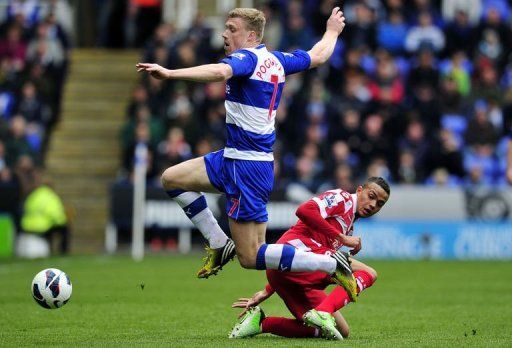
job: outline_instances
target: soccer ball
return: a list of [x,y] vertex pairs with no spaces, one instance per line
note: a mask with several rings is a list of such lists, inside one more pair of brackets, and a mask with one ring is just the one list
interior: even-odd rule
[[58,269],[54,268],[49,268],[39,272],[33,279],[31,289],[33,297],[38,304],[44,308],[51,309],[59,308],[66,304],[70,298],[72,293],[72,286],[69,278],[65,273]]

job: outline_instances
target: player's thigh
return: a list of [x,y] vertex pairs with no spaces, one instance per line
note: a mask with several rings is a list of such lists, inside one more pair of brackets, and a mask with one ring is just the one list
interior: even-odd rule
[[180,189],[190,191],[207,192],[220,193],[211,183],[207,173],[204,157],[199,157],[197,158],[191,159],[173,166],[166,169],[162,175],[162,183],[165,189]]
[[303,315],[308,311],[315,308],[323,302],[327,295],[323,290],[313,289],[301,287],[294,288],[288,288],[285,293],[279,293],[286,305],[289,310],[296,319],[301,320]]
[[261,240],[261,235],[264,235],[266,230],[266,223],[260,223],[251,221],[247,222],[237,221],[230,218],[229,223],[231,235],[236,247],[237,256],[241,265],[246,268],[255,268],[256,264],[256,258],[258,250],[262,243]]
[[377,274],[376,270],[362,262],[357,260],[353,258],[350,258],[352,270],[355,272],[355,271],[359,271],[359,270],[368,272],[369,273],[376,279],[377,278]]
[[304,313],[316,307],[324,301],[328,296],[324,290],[313,288],[307,285],[297,282],[290,278],[290,273],[280,272],[276,270],[267,270],[267,279],[269,283],[283,301],[291,313],[296,319],[301,320]]

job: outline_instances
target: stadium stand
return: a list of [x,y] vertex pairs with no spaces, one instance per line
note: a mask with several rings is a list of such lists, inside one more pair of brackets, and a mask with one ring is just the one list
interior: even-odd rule
[[8,212],[19,223],[21,201],[32,187],[30,178],[34,168],[43,166],[48,141],[59,118],[62,89],[66,78],[71,44],[70,19],[66,14],[69,7],[67,1],[5,1],[0,4],[0,181],[1,211]]
[[[276,187],[290,197],[296,196],[292,191],[298,187],[311,194],[334,183],[348,189],[370,173],[382,176],[396,184],[442,185],[505,185],[503,153],[510,123],[510,95],[511,30],[506,21],[510,17],[511,5],[506,1],[440,1],[418,0],[358,1],[343,1],[347,25],[329,65],[308,73],[289,77],[277,118],[278,140],[276,147],[278,173]],[[223,126],[223,86],[215,83],[205,85],[170,81],[162,82],[144,76],[133,92],[126,114],[127,119],[123,131],[123,177],[130,173],[136,131],[133,124],[145,130],[153,160],[147,182],[158,185],[158,176],[165,167],[221,147],[225,138]],[[309,47],[323,30],[325,20],[334,1],[305,1],[262,1],[262,7],[269,19],[266,41],[271,48],[286,50]],[[160,24],[143,47],[142,60],[155,62],[170,68],[179,68],[219,60],[223,53],[212,41],[212,30],[199,16],[191,27],[179,31],[170,24]]]

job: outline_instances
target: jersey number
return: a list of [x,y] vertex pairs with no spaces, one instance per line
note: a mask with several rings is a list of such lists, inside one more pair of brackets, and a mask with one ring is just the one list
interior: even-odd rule
[[271,83],[272,83],[274,87],[272,96],[269,108],[268,120],[270,121],[272,117],[272,113],[274,108],[275,103],[278,89],[278,81],[279,83],[278,76],[274,74],[272,75],[271,76]]

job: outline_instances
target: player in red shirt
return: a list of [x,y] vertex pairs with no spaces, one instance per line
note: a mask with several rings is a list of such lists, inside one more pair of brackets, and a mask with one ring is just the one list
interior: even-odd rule
[[[330,339],[341,339],[348,336],[349,330],[348,324],[338,310],[350,302],[355,302],[357,298],[352,298],[343,287],[336,286],[330,294],[325,293],[325,288],[333,283],[330,276],[321,271],[287,273],[274,270],[267,270],[268,283],[264,289],[258,292],[251,298],[241,298],[231,306],[245,309],[240,315],[241,319],[231,332],[230,338],[250,337],[260,333],[270,333],[287,337],[322,337]],[[327,191],[300,205],[296,212],[299,221],[293,226],[278,240],[277,244],[289,244],[300,250],[321,254],[333,255],[340,246],[349,246],[351,256],[358,253],[362,246],[360,237],[352,236],[354,223],[359,218],[369,217],[379,212],[389,198],[390,191],[388,183],[381,177],[370,177],[363,186],[359,186],[354,194],[338,189]],[[257,305],[271,296],[275,291],[283,300],[295,319],[276,317],[266,317]],[[374,269],[350,257],[352,270],[357,282],[358,293],[375,283],[378,274]]]

